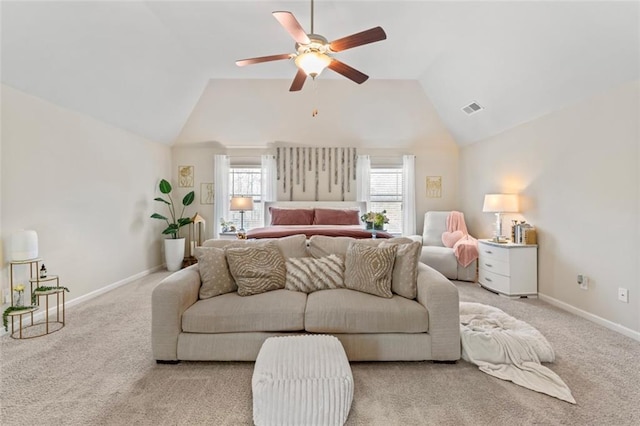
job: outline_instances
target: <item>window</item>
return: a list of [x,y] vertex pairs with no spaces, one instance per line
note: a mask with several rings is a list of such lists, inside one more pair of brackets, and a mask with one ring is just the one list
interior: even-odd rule
[[403,188],[403,175],[402,168],[376,168],[372,167],[370,173],[370,198],[369,211],[380,212],[386,209],[389,222],[386,227],[387,232],[401,234],[403,216],[402,212]]
[[[229,192],[231,197],[236,196],[240,196],[253,197],[254,205],[254,210],[245,212],[244,217],[244,229],[247,230],[263,226],[264,216],[264,207],[261,198],[261,170],[260,166],[248,166],[244,167],[230,167],[229,184],[230,185]],[[228,212],[227,220],[233,222],[239,229],[241,222],[241,215],[239,211]]]

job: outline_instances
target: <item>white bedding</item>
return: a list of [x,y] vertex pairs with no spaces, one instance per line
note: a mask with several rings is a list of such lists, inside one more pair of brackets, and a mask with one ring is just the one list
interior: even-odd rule
[[526,323],[510,316],[497,308],[477,303],[460,302],[460,309],[462,356],[464,360],[478,365],[481,371],[503,380],[511,381],[519,385],[560,399],[575,404],[575,400],[566,384],[552,371],[540,363],[543,362],[554,362],[555,354],[550,344],[538,330]]

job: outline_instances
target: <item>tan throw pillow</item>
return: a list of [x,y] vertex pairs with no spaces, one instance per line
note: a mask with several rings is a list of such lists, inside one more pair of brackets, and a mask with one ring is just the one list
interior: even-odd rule
[[387,298],[392,298],[391,285],[393,268],[397,250],[397,245],[392,245],[388,247],[371,247],[364,244],[351,243],[347,251],[345,263],[345,285],[347,288]]
[[245,296],[263,293],[269,291],[284,288],[286,275],[285,260],[276,243],[272,242],[264,245],[230,248],[226,249],[226,256],[230,271],[238,287],[238,295]]
[[331,255],[317,259],[312,257],[302,258],[291,258],[286,261],[286,276],[285,289],[307,293],[319,290],[327,289],[344,288],[344,260],[340,257],[335,255]]
[[199,292],[200,299],[204,299],[236,291],[237,287],[229,271],[224,250],[211,247],[199,247],[196,251],[195,255],[198,260],[198,266],[202,283]]
[[394,245],[398,247],[392,274],[392,292],[409,299],[415,299],[417,295],[417,273],[422,244],[416,241],[409,243],[401,244],[397,244],[392,241],[383,241],[378,247],[388,247]]

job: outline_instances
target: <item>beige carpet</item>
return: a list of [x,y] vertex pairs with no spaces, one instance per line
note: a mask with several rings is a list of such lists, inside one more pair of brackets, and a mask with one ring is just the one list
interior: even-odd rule
[[[1,359],[1,425],[251,425],[251,387],[252,363],[181,363],[177,365],[156,365],[150,353],[150,296],[153,286],[168,273],[157,273],[67,310],[67,327],[54,334],[26,341],[17,341],[5,336],[0,339]],[[499,297],[470,283],[457,283],[463,301],[474,301],[495,306],[539,329],[556,349],[557,362],[547,365],[569,385],[577,402],[575,406],[486,375],[472,365],[462,361],[452,365],[427,362],[352,363],[356,392],[347,425],[558,425],[640,425],[640,343],[534,299],[511,300]]]

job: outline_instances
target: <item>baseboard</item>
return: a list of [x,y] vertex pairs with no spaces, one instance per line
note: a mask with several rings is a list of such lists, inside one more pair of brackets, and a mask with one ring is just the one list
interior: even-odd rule
[[[131,276],[86,294],[70,300],[66,300],[65,305],[65,310],[73,306],[78,305],[117,288],[130,283],[159,270],[164,269],[165,265],[159,265]],[[33,314],[34,323],[45,319],[45,310],[40,310]],[[56,314],[56,306],[54,306],[49,309],[49,318]],[[0,337],[10,333],[0,326]]]
[[613,322],[583,310],[544,294],[538,293],[539,299],[557,307],[567,311],[598,324],[638,341],[640,341],[640,332],[635,331],[624,326]]

